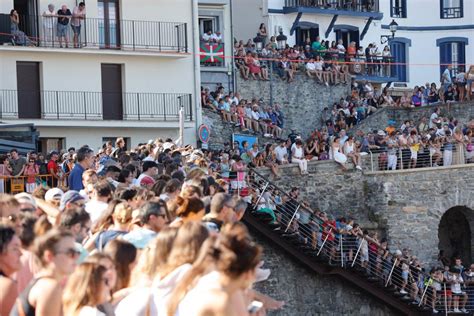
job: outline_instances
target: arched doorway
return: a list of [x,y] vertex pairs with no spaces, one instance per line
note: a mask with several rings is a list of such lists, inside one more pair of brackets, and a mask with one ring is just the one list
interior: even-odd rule
[[438,230],[439,244],[439,250],[443,250],[446,257],[451,259],[455,256],[459,256],[465,265],[470,264],[472,257],[471,225],[473,222],[473,211],[464,206],[457,206],[448,210],[441,218]]

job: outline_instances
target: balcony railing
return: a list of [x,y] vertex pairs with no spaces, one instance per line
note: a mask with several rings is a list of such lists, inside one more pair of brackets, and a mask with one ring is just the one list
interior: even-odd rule
[[82,91],[32,91],[10,90],[0,90],[0,119],[39,119],[62,120],[101,120],[152,121],[179,121],[179,110],[183,107],[185,121],[193,121],[192,95],[184,93],[145,93],[135,92],[113,93]]
[[[87,18],[83,20],[78,41],[74,42],[74,33],[70,22],[63,28],[65,33],[60,34],[61,28],[56,17],[30,16],[20,16],[19,26],[20,34],[12,34],[10,30],[10,19],[3,16],[0,20],[0,29],[3,34],[10,34],[10,36],[3,36],[3,42],[9,42],[15,45],[63,48],[84,48],[107,49],[184,53],[188,53],[187,23],[175,22],[165,22]],[[58,35],[64,35],[60,39]]]
[[463,8],[461,7],[445,7],[447,8],[442,8],[442,13],[441,18],[444,19],[462,18],[463,16]]
[[311,7],[325,9],[341,10],[359,12],[379,12],[379,0],[285,0],[285,7]]

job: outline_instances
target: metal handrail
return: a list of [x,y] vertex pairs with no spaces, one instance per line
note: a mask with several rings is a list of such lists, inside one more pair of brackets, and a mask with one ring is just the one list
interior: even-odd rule
[[[143,50],[150,51],[188,53],[187,23],[179,22],[146,21],[136,20],[109,19],[86,17],[81,23],[81,29],[77,45],[73,44],[74,32],[70,25],[72,20],[70,18],[60,34],[58,26],[58,16],[26,15],[19,15],[19,28],[29,39],[28,44],[18,42],[14,33],[10,41],[16,45],[30,45],[43,47],[66,48],[87,48],[114,49],[138,51]],[[60,42],[58,34],[63,35]],[[4,29],[9,29],[9,25],[5,25]],[[67,46],[64,37],[68,40]]]
[[[367,236],[358,234],[350,239],[346,233],[339,231],[333,226],[329,227],[321,218],[312,212],[313,216],[309,216],[309,222],[305,224],[295,216],[295,209],[305,209],[303,203],[297,202],[289,209],[287,205],[277,205],[274,212],[279,214],[279,227],[273,223],[272,228],[281,234],[283,238],[288,238],[302,249],[306,254],[316,257],[324,256],[328,262],[339,264],[344,268],[364,271],[367,277],[406,302],[412,302],[420,308],[427,309],[436,308],[440,298],[444,295],[445,302],[443,307],[448,313],[446,282],[441,283],[445,286],[444,294],[437,295],[432,290],[428,291],[431,276],[421,270],[418,266],[414,266],[407,258],[390,253],[374,240]],[[276,195],[289,198],[288,194],[256,171],[252,169],[250,173],[248,186],[256,192],[260,191],[259,197],[252,202],[253,216],[258,216],[258,204],[262,198],[269,199],[270,204],[276,201]],[[362,240],[366,245],[367,251],[365,260],[362,257]],[[467,304],[466,308],[472,310],[474,306]],[[260,190],[265,186],[265,194]],[[313,241],[316,233],[316,246]],[[312,222],[315,227],[309,228]]]
[[[180,108],[184,106],[185,120],[193,121],[192,95],[185,93],[159,93],[125,92],[120,93],[83,91],[49,91],[45,90],[37,91],[19,90],[0,90],[0,118],[21,118],[21,102],[35,100],[40,106],[36,114],[30,110],[27,118],[66,120],[99,120],[106,119],[125,120],[178,121]],[[107,117],[109,109],[103,107],[109,97],[121,108],[115,110],[123,113],[112,118]],[[32,107],[31,102],[27,106]]]

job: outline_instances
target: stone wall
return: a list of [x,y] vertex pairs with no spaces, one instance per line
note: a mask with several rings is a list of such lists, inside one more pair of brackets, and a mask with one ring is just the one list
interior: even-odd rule
[[254,235],[259,243],[264,247],[264,254],[265,268],[270,268],[272,272],[268,280],[257,284],[257,289],[262,292],[286,303],[282,310],[269,312],[268,316],[289,316],[348,315],[388,316],[397,314],[378,300],[369,295],[337,276],[319,275],[310,270],[275,246],[258,235]]
[[260,134],[250,134],[247,132],[245,133],[241,132],[240,128],[236,127],[229,123],[224,122],[221,115],[207,108],[203,108],[202,112],[202,116],[203,124],[205,124],[209,127],[211,132],[209,144],[209,149],[222,149],[225,142],[232,142],[232,137],[233,133],[240,134],[247,134],[257,136],[259,146],[262,146],[267,143],[276,141],[271,138],[265,138]]
[[341,84],[329,87],[316,83],[316,79],[312,79],[303,74],[296,74],[294,82],[290,83],[283,81],[276,75],[273,76],[273,82],[252,80],[244,81],[238,75],[237,88],[243,98],[247,99],[258,98],[263,98],[265,102],[269,103],[270,99],[270,85],[272,85],[273,102],[282,105],[282,110],[285,116],[285,130],[287,135],[291,129],[295,129],[304,136],[308,135],[316,128],[321,127],[321,111],[326,107],[331,107],[334,102],[350,94],[350,85]]
[[419,123],[422,117],[430,117],[436,107],[441,108],[441,116],[452,117],[456,118],[462,123],[466,123],[469,121],[474,119],[474,102],[463,102],[465,103],[445,104],[433,105],[417,108],[406,109],[396,108],[387,108],[381,109],[361,122],[361,123],[353,128],[353,130],[362,130],[366,132],[368,131],[384,129],[388,126],[388,122],[391,118],[397,122],[397,127],[401,126],[402,123],[407,120],[412,120],[417,124]]
[[[471,182],[474,177],[474,165],[469,165],[382,172],[361,172],[351,169],[345,172],[333,161],[310,162],[308,168],[310,175],[300,177],[297,165],[283,166],[281,179],[276,182],[278,186],[287,190],[294,186],[300,187],[301,198],[308,201],[313,208],[320,209],[336,216],[351,216],[365,228],[376,228],[388,238],[393,248],[409,247],[423,261],[431,264],[435,262],[437,258],[439,240],[438,235],[438,228],[442,215],[451,208],[457,206],[465,206],[474,211],[474,187]],[[262,174],[269,175],[269,170],[261,168]],[[470,230],[474,231],[474,219]]]

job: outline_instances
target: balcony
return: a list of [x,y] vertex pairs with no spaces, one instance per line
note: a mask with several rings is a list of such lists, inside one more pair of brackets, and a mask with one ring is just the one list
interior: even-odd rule
[[70,22],[65,29],[65,40],[59,41],[58,34],[58,17],[30,16],[20,16],[19,29],[25,34],[26,38],[20,34],[10,34],[10,18],[4,14],[0,17],[0,44],[9,44],[17,46],[33,46],[45,48],[74,49],[99,49],[110,50],[175,54],[188,53],[187,23],[175,22],[166,22],[88,18],[83,21],[79,37],[77,43],[73,43],[74,35]]
[[460,7],[442,7],[441,14],[441,18],[444,19],[449,19],[462,18],[463,16],[463,7],[459,6]]
[[147,93],[135,92],[113,93],[82,91],[33,91],[11,90],[0,90],[0,119],[21,119],[68,120],[84,120],[99,121],[103,120],[128,121],[178,121],[180,108],[184,108],[184,121],[193,121],[192,95],[185,93]]
[[283,13],[312,13],[332,15],[342,15],[367,18],[372,18],[378,20],[382,19],[383,15],[379,9],[379,0],[285,0],[285,6],[283,9]]

